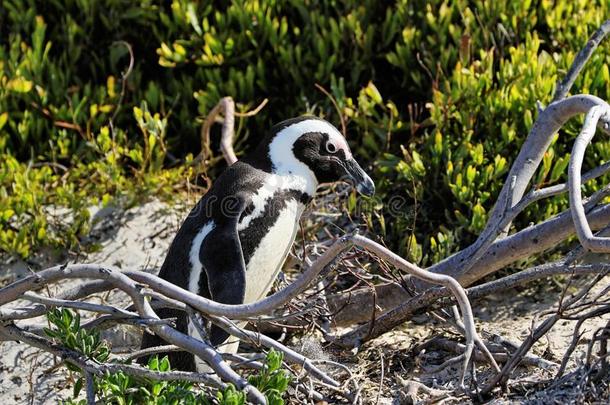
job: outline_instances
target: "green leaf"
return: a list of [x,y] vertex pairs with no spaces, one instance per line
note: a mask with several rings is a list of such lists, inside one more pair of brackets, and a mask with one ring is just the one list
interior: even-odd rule
[[191,2],[189,2],[187,6],[187,12],[186,14],[189,22],[197,34],[200,36],[202,35],[202,30],[197,17],[197,13],[195,9],[195,5]]
[[148,364],[148,368],[152,370],[157,371],[159,370],[159,363],[158,356],[153,356],[149,359]]
[[426,170],[423,162],[422,157],[419,153],[414,150],[411,153],[413,160],[411,166],[414,171],[417,175],[421,176],[425,175]]
[[268,367],[269,367],[269,371],[275,371],[280,369],[282,364],[283,358],[283,354],[280,352],[274,350],[270,350],[268,354],[266,359]]
[[2,219],[5,223],[6,222],[15,214],[15,211],[14,210],[9,208],[9,209],[4,210],[2,214]]
[[80,377],[76,382],[73,389],[73,397],[77,398],[83,386],[84,380],[84,378]]
[[31,90],[33,86],[33,82],[22,77],[18,77],[8,81],[6,87],[10,90],[17,93],[27,93]]
[[470,165],[467,167],[466,176],[467,184],[473,184],[474,181],[476,176],[477,172],[476,168]]
[[551,172],[550,181],[553,182],[557,181],[562,175],[566,173],[566,170],[569,164],[570,157],[568,153],[566,156],[557,159],[555,163]]
[[373,82],[369,82],[366,88],[365,89],[366,94],[377,104],[381,104],[383,101],[383,99],[379,91],[375,85],[374,86]]
[[3,128],[8,120],[9,114],[8,116],[8,112],[3,112],[5,113],[0,114],[0,130]]
[[46,230],[44,226],[42,226],[38,229],[37,234],[37,238],[38,240],[42,240],[45,238],[46,234]]
[[170,363],[169,360],[168,356],[164,356],[161,360],[159,364],[159,371],[166,372],[171,371]]

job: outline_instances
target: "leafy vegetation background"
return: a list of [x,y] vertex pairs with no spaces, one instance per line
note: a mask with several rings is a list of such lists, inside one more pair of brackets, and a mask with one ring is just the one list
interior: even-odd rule
[[[379,190],[375,201],[363,213],[366,224],[395,251],[422,265],[430,264],[468,244],[482,228],[511,163],[537,114],[535,102],[549,103],[556,84],[593,31],[608,17],[608,4],[605,0],[526,1],[351,1],[319,0],[265,1],[245,0],[225,1],[35,0],[0,0],[0,250],[26,258],[42,246],[77,249],[90,224],[88,207],[98,204],[132,205],[153,197],[176,201],[195,186],[205,189],[225,164],[218,158],[203,166],[190,164],[201,149],[199,134],[202,119],[222,96],[232,96],[243,112],[269,97],[269,104],[255,117],[237,120],[237,154],[250,151],[272,123],[307,112],[322,116],[339,126],[339,114],[330,99],[313,85],[317,83],[330,91],[347,123],[347,137],[360,162],[370,170]],[[537,186],[563,180],[578,122],[574,122],[554,141],[535,180]],[[591,93],[608,100],[610,49],[607,42],[597,49],[572,91]],[[567,207],[564,198],[556,198],[532,207],[520,221],[525,224],[545,218]],[[590,166],[610,159],[610,142],[600,137],[587,155]],[[406,200],[398,217],[389,206],[397,195]],[[130,62],[129,47],[133,50],[133,69],[125,79]],[[346,208],[356,210],[354,196]],[[592,189],[608,178],[589,183]]]

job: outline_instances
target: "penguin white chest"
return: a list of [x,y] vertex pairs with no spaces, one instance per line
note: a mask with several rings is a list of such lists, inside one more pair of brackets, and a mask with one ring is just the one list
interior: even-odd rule
[[279,211],[277,219],[260,241],[247,265],[246,274],[246,280],[245,303],[254,302],[265,296],[272,286],[287,256],[294,241],[298,227],[299,219],[304,207],[294,200],[289,200],[283,208]]

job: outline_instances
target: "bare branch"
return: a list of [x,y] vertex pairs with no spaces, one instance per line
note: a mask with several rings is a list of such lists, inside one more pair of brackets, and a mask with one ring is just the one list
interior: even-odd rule
[[587,220],[584,205],[583,207],[581,192],[581,170],[586,148],[593,138],[598,121],[604,116],[606,122],[610,117],[610,107],[606,104],[592,107],[587,114],[581,131],[574,143],[570,160],[568,171],[568,180],[570,204],[570,209],[576,232],[580,242],[587,249],[594,252],[610,252],[610,238],[594,236]]
[[341,126],[341,132],[344,137],[348,136],[347,135],[345,118],[334,96],[321,85],[315,82],[314,86],[326,96],[327,96],[333,105],[339,117]]
[[333,386],[339,386],[340,384],[314,365],[312,364],[310,360],[291,349],[272,339],[262,334],[241,329],[227,319],[220,317],[209,317],[214,323],[231,334],[243,340],[248,340],[253,343],[258,344],[275,349],[284,353],[286,361],[291,363],[300,365],[313,376],[326,383]]
[[[464,321],[464,329],[466,333],[466,348],[464,354],[459,358],[463,360],[463,370],[460,385],[464,387],[464,379],[475,343],[475,341],[478,337],[475,326],[471,307],[465,292],[461,286],[454,278],[443,275],[428,272],[408,262],[384,247],[368,239],[358,235],[353,236],[353,243],[362,248],[364,248],[390,263],[398,268],[407,272],[411,275],[425,281],[443,286],[451,291],[459,305]],[[351,344],[357,347],[360,343],[356,341]],[[490,361],[497,367],[492,357]]]
[[[454,275],[463,285],[469,285],[482,278],[522,258],[531,256],[557,246],[569,237],[574,234],[574,226],[570,211],[565,211],[542,222],[500,239],[493,242],[477,262],[466,273],[461,270],[460,264],[468,260],[470,247],[432,266],[428,270],[437,273]],[[600,229],[610,223],[610,204],[605,204],[594,208],[587,204],[585,208],[590,226],[594,229]]]
[[567,74],[561,82],[558,82],[552,102],[557,101],[566,97],[578,76],[596,49],[605,37],[610,31],[610,20],[605,20],[597,31],[590,37],[585,46],[577,55]]
[[182,351],[182,349],[174,345],[162,345],[164,346],[151,347],[132,352],[127,356],[126,355],[125,360],[133,360],[142,357],[148,356],[154,354],[171,352],[176,351]]
[[[148,273],[137,271],[126,271],[125,274],[138,282],[147,284],[150,288],[166,296],[183,302],[205,314],[220,316],[225,316],[231,319],[246,319],[271,312],[292,299],[309,287],[319,274],[329,266],[333,264],[339,254],[350,247],[352,236],[345,236],[336,240],[327,251],[303,271],[299,278],[282,290],[257,302],[238,305],[230,305],[218,303],[204,298],[198,295],[182,289],[168,282]],[[0,298],[2,296],[2,289],[0,291]]]
[[237,117],[243,118],[247,117],[251,117],[257,114],[266,106],[268,102],[268,98],[265,98],[259,105],[252,110],[244,112],[236,112],[233,114]]
[[130,59],[126,70],[121,73],[121,92],[120,92],[116,107],[109,121],[114,136],[114,122],[122,106],[126,90],[127,80],[131,74],[133,70],[135,60],[132,45],[125,41],[121,40],[113,42],[113,46],[119,45],[123,45],[128,51]]
[[505,384],[508,380],[513,370],[520,364],[524,357],[535,343],[543,336],[560,320],[565,318],[565,313],[573,306],[579,303],[580,300],[588,294],[592,287],[600,281],[605,274],[600,274],[594,280],[572,297],[568,299],[564,302],[560,301],[557,311],[547,318],[538,326],[529,335],[518,349],[505,364],[501,372],[495,375],[481,391],[482,395],[486,395],[498,384]]
[[217,120],[217,116],[222,113],[224,117],[222,121],[221,150],[226,161],[230,165],[238,160],[233,149],[234,123],[235,111],[234,100],[230,97],[223,97],[218,103],[208,114],[202,126],[201,133],[201,153],[194,159],[193,164],[209,161],[212,154],[210,146],[210,130],[213,124]]
[[86,387],[86,392],[87,404],[90,405],[95,405],[95,388],[94,381],[92,373],[85,371]]
[[[418,346],[416,350],[419,351],[425,348],[436,348],[456,353],[462,353],[465,349],[464,345],[448,339],[439,337],[433,337],[432,339]],[[546,370],[559,367],[559,365],[552,363],[537,356],[529,354],[523,357],[522,364],[525,365],[539,367]],[[507,353],[494,351],[492,354],[494,359],[498,362],[505,363],[511,356]],[[489,362],[489,358],[479,350],[475,350],[473,355],[477,361],[485,362]]]
[[22,298],[32,302],[44,304],[45,306],[69,308],[112,315],[120,315],[123,317],[138,317],[137,313],[132,312],[111,306],[78,301],[58,299],[45,297],[39,295],[31,292],[27,292],[22,295]]

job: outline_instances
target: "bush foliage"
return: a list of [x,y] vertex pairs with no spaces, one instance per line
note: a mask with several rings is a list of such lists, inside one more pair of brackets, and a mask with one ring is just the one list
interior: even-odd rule
[[[68,0],[64,1],[3,0],[0,11],[0,249],[26,258],[36,246],[76,246],[90,224],[87,208],[93,204],[134,203],[149,195],[171,197],[183,184],[207,184],[223,166],[219,161],[202,168],[189,165],[201,147],[198,133],[202,118],[224,96],[232,96],[244,111],[268,97],[270,102],[256,117],[238,120],[238,153],[248,152],[273,122],[304,113],[321,115],[339,125],[339,116],[330,99],[315,88],[315,82],[329,90],[348,122],[347,137],[361,162],[370,167],[379,191],[376,202],[364,214],[367,225],[398,252],[423,265],[437,261],[470,242],[481,230],[512,161],[537,114],[535,101],[550,102],[556,81],[562,78],[574,57],[608,13],[607,1],[482,1],[349,1],[321,0],[212,2],[177,0],[171,2],[111,0]],[[607,42],[595,53],[573,89],[608,99],[610,51]],[[556,139],[535,179],[537,186],[563,180],[572,138],[578,130],[575,122]],[[531,208],[522,220],[525,224],[555,214],[567,205],[560,197]],[[598,139],[588,157],[590,166],[610,159],[610,142]],[[397,217],[388,205],[392,196],[402,196],[406,203]],[[52,216],[61,206],[68,209],[70,220]],[[134,66],[125,80],[132,48]]]

